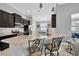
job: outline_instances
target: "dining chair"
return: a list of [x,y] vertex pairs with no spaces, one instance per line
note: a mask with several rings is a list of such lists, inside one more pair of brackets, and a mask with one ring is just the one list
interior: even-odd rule
[[72,54],[72,50],[71,41],[69,40],[65,41],[68,43],[68,47],[66,49],[67,52],[71,54]]
[[[34,54],[32,53],[40,52],[40,56],[42,53],[42,52],[40,48],[40,39],[37,39],[33,40],[28,40],[29,46],[29,48],[27,49],[29,52],[29,54],[30,56]],[[37,55],[37,54],[36,53],[36,55]]]
[[76,44],[72,43],[71,44],[73,52],[74,57],[75,56],[79,56],[79,44],[75,43]]
[[59,51],[58,50],[60,49],[60,45],[63,38],[64,37],[56,37],[58,38],[53,38],[52,41],[52,43],[49,43],[45,44],[45,57],[48,53],[46,53],[48,51],[46,51],[47,49],[50,53],[50,56],[54,55],[53,52],[57,51],[57,57],[59,55]]

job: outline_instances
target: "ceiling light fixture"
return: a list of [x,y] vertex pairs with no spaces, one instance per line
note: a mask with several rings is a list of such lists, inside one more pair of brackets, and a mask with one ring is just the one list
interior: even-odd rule
[[52,6],[52,10],[51,10],[55,15],[56,11],[56,3]]
[[40,3],[40,9],[42,9],[43,5],[44,4]]
[[54,11],[54,7],[52,7],[52,13]]

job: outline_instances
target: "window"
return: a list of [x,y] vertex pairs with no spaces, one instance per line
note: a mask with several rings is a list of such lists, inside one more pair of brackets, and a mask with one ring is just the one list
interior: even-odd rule
[[74,14],[72,15],[71,22],[71,30],[73,33],[76,32],[78,33],[79,31],[79,13],[76,14],[78,15]]

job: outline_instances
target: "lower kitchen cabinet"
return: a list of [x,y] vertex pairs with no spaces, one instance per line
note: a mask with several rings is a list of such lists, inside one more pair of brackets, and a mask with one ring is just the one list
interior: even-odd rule
[[9,44],[8,43],[0,42],[0,51],[2,51],[8,48],[9,48]]

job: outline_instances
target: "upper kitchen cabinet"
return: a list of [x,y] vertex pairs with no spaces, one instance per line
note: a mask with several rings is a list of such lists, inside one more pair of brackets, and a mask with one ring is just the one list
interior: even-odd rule
[[24,26],[24,18],[21,18],[21,22]]
[[52,22],[52,27],[55,28],[56,28],[56,14],[52,14],[52,18],[51,16]]
[[0,11],[0,27],[16,27],[16,25],[23,25],[21,26],[25,25],[29,25],[30,23],[31,22],[23,18],[19,15],[15,13],[11,14],[5,11],[1,10]]
[[1,16],[2,16],[0,11],[0,26],[1,28],[1,21],[2,17]]
[[30,25],[30,21],[28,21],[28,25]]
[[15,13],[13,13],[14,19],[16,24],[17,23],[21,23],[21,16]]
[[28,25],[28,22],[25,18],[24,21],[24,25]]
[[6,12],[1,10],[1,27],[9,27],[8,20],[9,22],[9,14]]
[[11,14],[9,14],[9,27],[15,27],[15,23],[14,16]]
[[14,22],[13,15],[12,15],[9,13],[2,10],[0,10],[0,27],[14,27]]
[[21,20],[23,25],[30,25],[30,21],[26,20],[27,19],[22,18],[22,20]]

